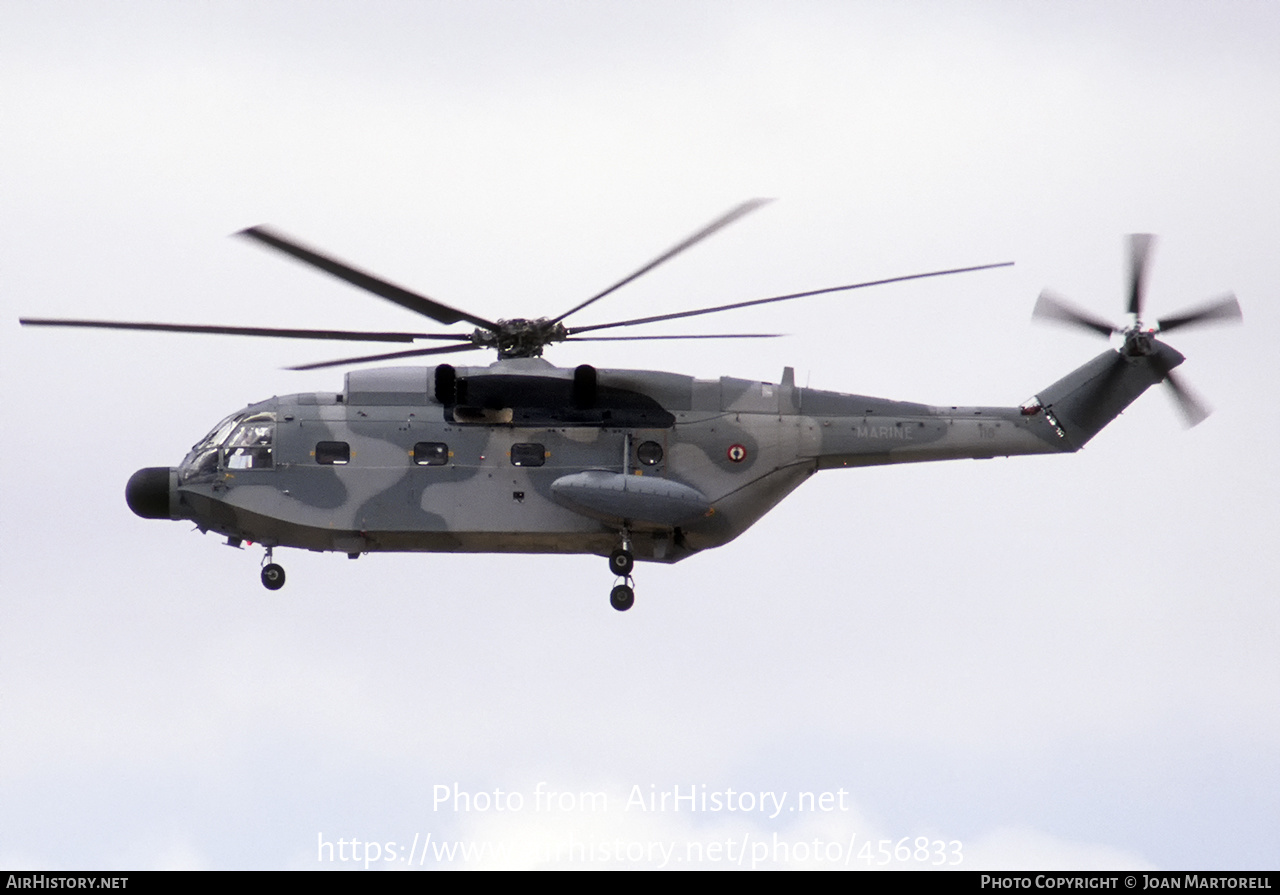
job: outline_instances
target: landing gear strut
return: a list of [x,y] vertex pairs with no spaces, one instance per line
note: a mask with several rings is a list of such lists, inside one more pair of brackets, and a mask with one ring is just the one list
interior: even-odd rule
[[284,586],[286,578],[283,567],[271,561],[272,557],[272,547],[267,547],[261,574],[261,580],[264,587],[273,591],[278,590]]

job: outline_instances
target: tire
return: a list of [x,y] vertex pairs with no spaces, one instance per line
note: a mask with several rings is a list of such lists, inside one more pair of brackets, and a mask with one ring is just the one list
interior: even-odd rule
[[610,554],[609,561],[610,569],[615,575],[622,576],[629,576],[633,570],[634,566],[634,559],[633,554],[629,551],[620,548],[615,550]]
[[610,602],[613,608],[621,612],[629,610],[634,603],[634,592],[632,588],[625,584],[621,584],[614,587],[610,594]]
[[285,583],[285,572],[281,565],[274,563],[270,563],[263,567],[261,574],[262,584],[269,590],[275,591],[283,587]]

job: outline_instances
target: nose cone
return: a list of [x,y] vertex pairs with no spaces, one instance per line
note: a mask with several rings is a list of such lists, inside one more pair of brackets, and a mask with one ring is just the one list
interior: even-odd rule
[[126,487],[126,501],[131,510],[140,517],[152,519],[170,519],[170,483],[172,469],[157,467],[141,469],[131,476]]

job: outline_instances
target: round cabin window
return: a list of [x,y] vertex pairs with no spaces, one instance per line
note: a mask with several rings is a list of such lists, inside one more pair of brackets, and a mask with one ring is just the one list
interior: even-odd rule
[[647,466],[653,466],[659,463],[663,458],[664,453],[662,448],[657,442],[651,441],[645,441],[638,446],[637,451],[637,458],[639,462]]

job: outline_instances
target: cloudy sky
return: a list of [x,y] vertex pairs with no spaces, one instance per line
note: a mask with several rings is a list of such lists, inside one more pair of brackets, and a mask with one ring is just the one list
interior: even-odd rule
[[[402,868],[430,842],[495,848],[470,862],[414,858],[414,867],[552,864],[568,842],[593,843],[597,860],[657,867],[654,845],[733,843],[746,864],[863,867],[900,843],[967,868],[1272,868],[1280,862],[1280,606],[1277,602],[1277,238],[1280,234],[1280,10],[1270,3],[259,3],[7,3],[0,38],[0,365],[7,423],[0,456],[0,866],[41,868],[304,868],[354,866],[321,843],[378,842],[370,867]],[[1082,334],[1029,324],[1034,297],[1048,285],[1107,318],[1121,319],[1125,233],[1159,233],[1148,294],[1153,317],[1234,290],[1246,325],[1176,333],[1185,377],[1217,412],[1190,432],[1157,388],[1077,455],[823,473],[732,544],[671,567],[639,567],[636,608],[622,616],[607,606],[611,578],[602,558],[438,555],[344,557],[280,551],[290,583],[273,595],[258,584],[259,553],[128,512],[122,487],[135,468],[173,465],[218,418],[272,394],[341,389],[341,370],[291,374],[280,367],[339,356],[324,343],[20,329],[19,315],[329,328],[420,329],[420,318],[226,235],[265,221],[436,298],[489,318],[559,314],[737,203],[755,195],[778,200],[580,316],[583,324],[954,266],[1016,260],[1016,267],[696,320],[672,332],[783,331],[772,343],[562,345],[550,360],[776,381],[787,364],[810,386],[940,404],[1016,404],[1106,347]],[[641,810],[628,799],[652,792],[845,793],[831,812]],[[457,792],[521,794],[521,811],[435,801]],[[542,792],[606,793],[608,804],[538,804]]]

